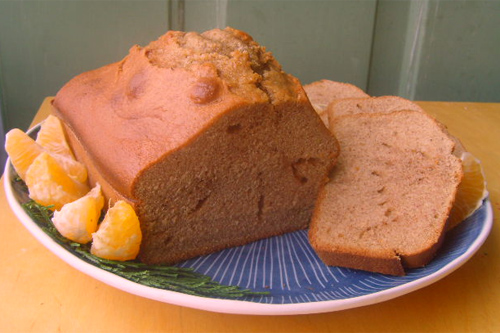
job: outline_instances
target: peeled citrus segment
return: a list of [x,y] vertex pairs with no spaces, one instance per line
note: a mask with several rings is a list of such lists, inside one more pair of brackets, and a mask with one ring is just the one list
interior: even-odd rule
[[455,201],[449,216],[449,229],[453,228],[468,217],[481,206],[482,202],[488,194],[484,173],[480,161],[468,152],[464,152],[461,156],[463,168],[463,178],[458,188]]
[[42,152],[33,162],[26,172],[26,177],[25,181],[29,191],[29,196],[38,203],[45,206],[53,206],[53,209],[59,210],[66,204],[74,201],[82,197],[90,190],[87,184],[82,183],[67,175],[66,171],[61,167],[56,159],[46,152]]
[[74,156],[67,142],[62,125],[59,119],[53,115],[49,115],[43,122],[37,135],[36,142],[49,152],[55,154],[61,155],[70,158],[74,159]]
[[74,156],[66,140],[63,127],[59,119],[53,115],[49,115],[43,122],[37,135],[36,143],[37,143],[56,158],[61,166],[67,171],[70,176],[74,177],[79,181],[84,183],[87,179],[87,170],[83,164],[75,160]]
[[21,179],[25,180],[27,171],[30,166],[38,155],[44,151],[44,149],[25,133],[19,129],[15,128],[6,133],[5,149],[9,156],[12,164]]
[[87,181],[88,175],[86,167],[81,163],[74,159],[73,158],[58,154],[51,154],[52,157],[57,160],[59,164],[65,171],[68,175],[74,178],[79,182],[84,183]]
[[75,242],[85,244],[92,240],[92,235],[97,229],[99,219],[104,203],[104,198],[101,192],[101,188],[98,183],[89,193],[73,202],[65,204],[59,211],[55,211],[52,220],[59,233],[65,237]]
[[135,259],[139,252],[142,235],[139,220],[133,208],[126,201],[118,200],[113,207],[108,210],[97,232],[93,233],[93,240],[91,248],[91,253],[99,257],[107,259],[123,261]]
[[[5,148],[10,158],[11,162],[21,179],[26,180],[26,172],[35,159],[43,152],[48,152],[48,151],[34,140],[26,133],[18,129],[13,129],[7,133]],[[54,157],[63,168],[67,174],[83,183],[86,182],[88,176],[86,167],[81,163],[77,161],[71,156],[53,153],[49,153]]]

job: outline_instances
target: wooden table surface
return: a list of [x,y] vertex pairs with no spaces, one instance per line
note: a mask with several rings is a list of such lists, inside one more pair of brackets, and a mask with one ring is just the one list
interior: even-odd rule
[[[167,304],[135,296],[106,285],[74,269],[43,247],[19,222],[8,205],[3,187],[0,191],[0,252],[3,262],[0,266],[0,332],[151,332],[162,331],[185,332],[234,332],[239,331],[278,332],[363,332],[420,331],[433,332],[500,332],[500,227],[499,223],[500,207],[500,104],[484,103],[418,102],[422,107],[446,125],[483,164],[494,211],[494,223],[492,232],[480,250],[461,268],[434,284],[398,298],[373,305],[331,313],[282,316],[252,316],[215,313]],[[32,124],[39,122],[49,114],[49,99],[45,99]]]

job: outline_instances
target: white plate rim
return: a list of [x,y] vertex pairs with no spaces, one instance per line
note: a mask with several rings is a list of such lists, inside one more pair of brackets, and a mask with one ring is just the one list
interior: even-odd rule
[[292,315],[331,312],[349,309],[383,302],[409,293],[427,286],[445,277],[457,269],[470,259],[479,249],[485,241],[492,229],[493,219],[492,207],[488,198],[483,204],[486,208],[486,215],[480,233],[470,245],[465,252],[436,271],[430,274],[398,286],[392,287],[366,295],[344,299],[288,304],[269,304],[240,300],[232,300],[195,296],[173,291],[154,288],[139,284],[103,270],[84,261],[62,247],[43,231],[24,210],[15,197],[10,181],[11,164],[8,158],[4,170],[4,187],[8,203],[16,216],[20,221],[37,240],[59,258],[74,268],[103,283],[134,295],[166,303],[207,311],[232,314],[263,315]]

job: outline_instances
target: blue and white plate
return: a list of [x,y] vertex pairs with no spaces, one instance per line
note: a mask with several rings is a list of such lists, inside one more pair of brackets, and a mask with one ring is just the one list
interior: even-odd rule
[[[226,285],[236,285],[242,288],[268,292],[266,295],[227,299],[195,296],[173,291],[149,287],[123,278],[84,261],[48,236],[24,210],[20,204],[26,196],[22,189],[15,185],[15,173],[9,161],[7,161],[4,176],[4,185],[8,201],[13,211],[26,228],[46,247],[63,260],[75,268],[109,285],[130,293],[162,302],[211,311],[227,313],[273,315],[298,314],[328,312],[352,308],[377,303],[403,295],[426,286],[448,275],[469,260],[485,241],[492,227],[493,220],[491,203],[487,198],[478,210],[470,217],[447,234],[443,245],[432,262],[425,267],[408,271],[405,277],[397,277],[337,267],[328,267],[323,264],[309,244],[306,230],[258,241],[244,246],[232,248],[183,262],[177,266],[194,268],[196,272],[210,276],[213,280]],[[37,126],[31,133],[36,132]]]

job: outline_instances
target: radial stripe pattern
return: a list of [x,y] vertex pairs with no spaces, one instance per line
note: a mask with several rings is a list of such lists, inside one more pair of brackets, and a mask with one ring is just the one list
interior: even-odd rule
[[276,237],[265,239],[243,246],[229,249],[183,262],[180,266],[193,268],[197,271],[210,276],[220,283],[234,285],[259,291],[270,291],[269,296],[243,298],[247,301],[270,304],[283,304],[317,302],[352,298],[367,295],[403,285],[419,279],[438,271],[465,252],[480,233],[486,210],[484,205],[475,214],[448,233],[444,244],[433,261],[427,267],[410,270],[405,277],[396,277],[337,267],[329,267],[323,264],[308,242],[307,229]]

